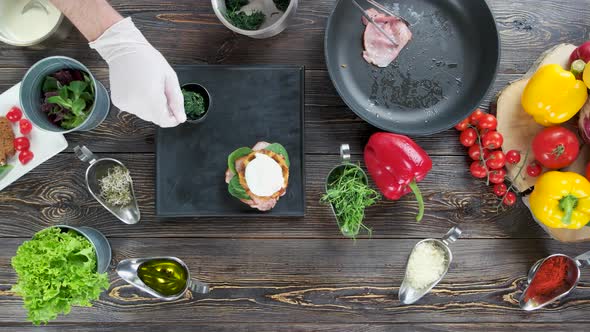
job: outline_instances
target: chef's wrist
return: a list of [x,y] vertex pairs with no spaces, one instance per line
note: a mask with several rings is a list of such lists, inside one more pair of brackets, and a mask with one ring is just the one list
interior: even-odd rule
[[114,9],[110,5],[106,0],[79,0],[75,1],[69,0],[50,0],[76,27],[85,37],[89,41],[93,41],[100,37],[102,34],[115,24],[124,18]]

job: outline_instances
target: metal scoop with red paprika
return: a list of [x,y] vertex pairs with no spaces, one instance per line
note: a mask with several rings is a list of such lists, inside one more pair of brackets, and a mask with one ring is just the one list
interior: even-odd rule
[[531,311],[539,309],[568,295],[578,284],[580,277],[580,268],[590,266],[590,252],[587,252],[574,258],[561,254],[552,255],[544,259],[537,261],[535,265],[530,269],[527,282],[528,284],[521,297],[519,303],[521,308],[527,311]]
[[419,204],[419,210],[416,220],[421,221],[424,214],[424,203],[422,195],[417,183],[423,180],[432,168],[432,161],[426,152],[412,140],[408,137],[401,135],[380,132],[373,134],[365,148],[364,155],[365,163],[370,174],[384,196],[390,200],[397,200],[409,193],[413,192]]

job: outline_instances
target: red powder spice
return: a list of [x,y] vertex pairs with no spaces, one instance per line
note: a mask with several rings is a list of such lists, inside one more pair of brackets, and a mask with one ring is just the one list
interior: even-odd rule
[[566,257],[560,256],[553,256],[544,261],[537,271],[534,278],[529,286],[525,295],[525,302],[534,299],[538,302],[542,302],[555,297],[570,289],[577,277],[577,269],[572,265],[571,260]]

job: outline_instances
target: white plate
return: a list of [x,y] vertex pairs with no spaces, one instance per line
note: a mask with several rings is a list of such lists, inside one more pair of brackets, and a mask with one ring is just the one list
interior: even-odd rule
[[[18,151],[13,157],[8,160],[8,164],[15,167],[0,180],[0,191],[30,171],[59,153],[67,148],[68,144],[63,134],[47,132],[41,130],[33,126],[32,132],[28,135],[31,145],[30,150],[34,153],[34,158],[26,165],[21,165],[18,159]],[[0,116],[5,116],[12,106],[16,106],[21,107],[19,100],[20,83],[0,95]],[[13,124],[13,131],[16,137],[24,136],[20,132],[17,124]]]

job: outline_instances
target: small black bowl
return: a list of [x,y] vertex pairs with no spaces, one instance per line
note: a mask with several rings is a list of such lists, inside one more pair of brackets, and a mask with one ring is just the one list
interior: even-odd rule
[[208,91],[202,86],[198,84],[194,83],[190,83],[184,84],[181,88],[188,91],[195,92],[199,94],[204,98],[205,108],[205,112],[202,116],[197,119],[191,119],[187,117],[187,123],[191,123],[195,124],[204,121],[208,114],[212,104],[211,97]]

